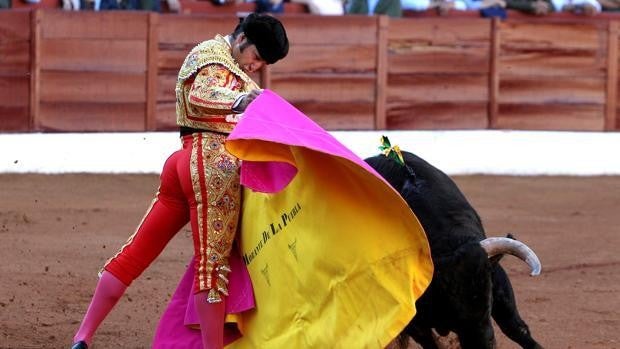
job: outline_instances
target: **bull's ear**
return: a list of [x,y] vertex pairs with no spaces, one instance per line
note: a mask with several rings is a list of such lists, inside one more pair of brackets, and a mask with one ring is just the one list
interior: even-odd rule
[[504,254],[499,254],[489,258],[490,265],[491,264],[493,266],[498,264],[502,258],[503,258]]

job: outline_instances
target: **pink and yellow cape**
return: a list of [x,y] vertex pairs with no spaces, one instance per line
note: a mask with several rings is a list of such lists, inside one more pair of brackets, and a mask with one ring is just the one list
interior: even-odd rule
[[[273,92],[266,90],[250,106],[226,143],[227,149],[243,161],[241,168],[241,181],[245,188],[240,231],[240,256],[235,263],[246,266],[251,280],[251,287],[241,271],[236,281],[231,280],[231,295],[227,307],[242,336],[227,335],[227,342],[231,348],[354,348],[385,347],[415,315],[415,302],[429,285],[433,271],[429,247],[422,227],[404,200],[368,165],[315,123]],[[195,317],[190,295],[193,270],[188,269],[160,322],[153,344],[153,348],[201,348],[199,332],[189,327]],[[255,308],[252,300],[252,286],[254,294]]]

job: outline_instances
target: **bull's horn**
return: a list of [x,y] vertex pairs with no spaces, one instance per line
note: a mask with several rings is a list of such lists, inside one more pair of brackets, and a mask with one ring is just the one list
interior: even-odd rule
[[525,261],[531,267],[531,275],[534,276],[539,275],[541,270],[541,264],[535,253],[525,244],[519,241],[513,239],[502,237],[493,237],[480,241],[480,244],[487,253],[489,258],[499,254],[503,254],[505,253],[513,255]]

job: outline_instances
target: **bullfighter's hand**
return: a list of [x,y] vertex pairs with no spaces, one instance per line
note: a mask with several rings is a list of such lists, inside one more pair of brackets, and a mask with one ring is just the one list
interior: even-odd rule
[[244,112],[248,105],[258,97],[262,92],[262,90],[256,89],[254,90],[253,90],[244,97],[241,101],[236,109],[240,111],[240,112]]

